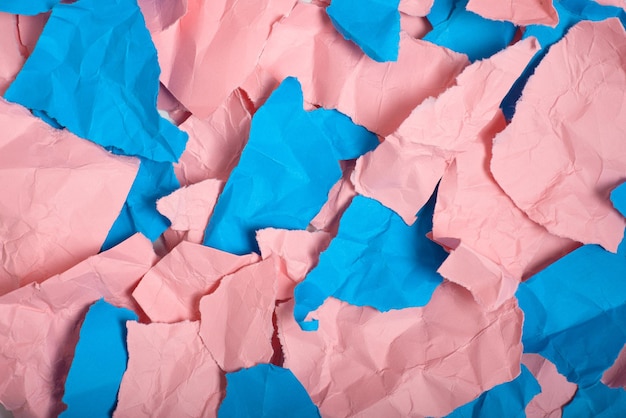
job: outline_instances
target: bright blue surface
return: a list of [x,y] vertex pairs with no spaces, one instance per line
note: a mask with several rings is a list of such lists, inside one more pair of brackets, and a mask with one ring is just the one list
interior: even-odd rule
[[187,135],[158,115],[156,104],[160,72],[155,49],[136,0],[80,0],[74,4],[56,4],[33,52],[5,94],[7,100],[19,103],[35,111],[42,111],[77,135],[109,148],[113,147],[128,155],[135,155],[158,161],[176,161],[186,146]]
[[572,401],[563,407],[563,418],[585,418],[589,417],[598,418],[623,418],[626,414],[626,393],[622,388],[612,389],[599,382],[587,387],[579,387]]
[[422,39],[448,48],[454,51],[466,54],[471,61],[487,58],[508,46],[515,34],[516,28],[512,23],[486,19],[465,9],[468,0],[459,0],[455,2],[450,0],[435,0],[428,18],[434,28]]
[[585,386],[592,384],[599,380],[606,369],[611,366],[626,342],[626,258],[618,254],[612,254],[595,245],[585,245],[559,260],[520,285],[516,295],[525,316],[522,338],[525,352],[538,353],[554,363],[561,374],[565,375],[569,381]]
[[169,220],[161,215],[156,208],[156,201],[161,197],[169,194],[180,187],[171,163],[161,163],[142,159],[138,173],[128,195],[121,212],[112,227],[103,245],[102,250],[108,249],[120,243],[137,232],[141,232],[152,241],[156,240],[170,224]]
[[326,136],[331,142],[336,159],[341,160],[347,160],[354,159],[376,148],[379,143],[377,136],[362,126],[354,124],[349,117],[334,109],[328,110],[320,108],[312,112],[315,119]]
[[61,414],[61,418],[86,418],[110,417],[117,402],[117,395],[122,378],[127,366],[128,355],[126,345],[126,321],[137,320],[137,315],[128,309],[115,307],[101,299],[90,307],[80,331],[80,338],[75,350],[74,358],[66,381],[63,402],[68,405],[68,409]]
[[227,383],[226,390],[226,396],[222,403],[218,412],[218,418],[276,418],[283,417],[316,418],[320,417],[319,411],[312,401],[304,388],[290,370],[268,364],[260,364],[253,367],[226,374]]
[[0,3],[0,12],[24,15],[35,15],[50,11],[54,6],[60,2],[60,0],[2,0]]
[[381,311],[426,305],[430,299],[433,291],[443,280],[436,271],[448,254],[437,244],[424,236],[432,230],[432,218],[434,207],[433,197],[418,214],[418,220],[411,226],[407,226],[398,215],[375,200],[357,195],[340,220],[339,232],[326,251],[322,253],[318,264],[295,289],[295,318],[305,330],[317,329],[317,321],[304,322],[308,313],[318,308],[327,297],[331,296],[358,306],[371,306]]
[[[249,139],[238,164],[231,174],[218,201],[206,230],[204,244],[225,251],[240,255],[259,250],[254,236],[256,230],[268,227],[287,229],[305,229],[327,200],[330,189],[340,178],[342,173],[337,160],[343,157],[360,155],[361,151],[371,149],[371,135],[364,135],[364,131],[355,127],[350,120],[338,112],[318,109],[312,112],[303,111],[303,96],[299,82],[293,78],[286,78],[253,117]],[[339,139],[345,137],[354,139],[345,143]],[[353,140],[362,137],[363,144]]]
[[458,408],[446,417],[451,418],[470,418],[493,417],[521,418],[526,417],[525,408],[532,398],[541,392],[541,387],[530,371],[522,364],[520,375],[512,381],[498,385],[482,394],[475,400],[465,405]]
[[[622,215],[626,216],[626,183],[624,183],[614,189],[611,194],[611,200],[614,206]],[[626,231],[625,235],[619,246],[618,250],[618,254],[626,256]]]
[[379,62],[396,61],[398,57],[400,36],[400,14],[398,10],[399,0],[333,0],[326,10],[335,28],[348,40],[354,41],[369,57]]

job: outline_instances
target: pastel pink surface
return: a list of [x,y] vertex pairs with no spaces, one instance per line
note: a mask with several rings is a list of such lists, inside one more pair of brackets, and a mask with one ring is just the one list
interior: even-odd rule
[[464,151],[476,141],[478,136],[492,121],[498,113],[501,101],[539,48],[534,38],[528,38],[509,47],[488,59],[476,62],[465,69],[458,77],[455,85],[436,98],[430,98],[414,109],[393,135],[389,136],[373,151],[366,154],[358,159],[352,179],[356,189],[360,194],[376,199],[399,214],[408,225],[413,223],[420,208],[427,202],[446,169],[457,154]]
[[159,89],[157,99],[157,107],[160,113],[165,112],[171,121],[178,126],[190,116],[190,112],[172,95],[162,83],[159,83]]
[[236,271],[245,266],[256,262],[260,258],[255,254],[239,256],[194,243],[183,241],[157,263],[141,280],[134,291],[133,296],[150,319],[155,322],[176,322],[184,320],[198,320],[200,316],[199,304],[202,297],[214,290],[223,277]]
[[138,234],[109,250],[89,258],[70,269],[39,284],[32,284],[0,297],[0,347],[0,376],[11,376],[11,379],[0,379],[0,402],[15,413],[16,417],[43,417],[57,416],[64,408],[61,401],[65,381],[79,336],[80,324],[90,305],[101,298],[114,305],[131,309],[138,308],[130,294],[135,285],[156,260],[150,241]]
[[320,253],[330,245],[331,235],[323,231],[312,232],[299,230],[289,230],[269,228],[257,231],[256,237],[263,259],[273,258],[277,272],[276,278],[277,282],[276,299],[281,300],[292,298],[294,289],[297,283],[303,281],[309,271],[318,263]]
[[212,114],[204,119],[191,115],[185,122],[180,125],[180,129],[190,134],[187,146],[178,163],[174,164],[174,169],[177,176],[182,185],[189,185],[210,178],[226,181],[230,173],[237,163],[242,150],[248,139],[251,121],[251,115],[247,108],[241,93],[237,90],[227,97]]
[[114,156],[95,144],[77,137],[65,130],[56,130],[32,115],[26,108],[0,100],[0,194],[13,198],[3,199],[0,209],[0,295],[32,282],[39,282],[65,270],[90,256],[98,253],[127,196],[138,169],[138,161],[134,158]]
[[353,43],[344,39],[335,29],[323,8],[310,4],[299,3],[287,18],[275,25],[261,56],[256,71],[242,86],[257,108],[286,76],[296,76],[302,85],[305,101],[325,108],[336,109],[349,116],[356,123],[364,126],[371,131],[384,136],[392,133],[409,114],[414,107],[428,97],[437,95],[452,83],[457,74],[468,64],[466,56],[428,42],[414,39],[406,33],[401,33],[398,62],[379,63],[369,58]]
[[200,327],[198,322],[181,322],[174,324],[140,324],[130,320],[126,325],[128,332],[127,342],[128,350],[128,366],[124,375],[118,396],[117,408],[113,414],[114,418],[165,417],[190,418],[215,417],[220,403],[224,396],[225,382],[224,374],[211,357],[198,334]]
[[461,245],[452,252],[438,270],[443,277],[465,287],[472,292],[477,301],[488,309],[493,309],[513,296],[520,281],[530,276],[578,246],[576,242],[553,235],[543,227],[533,222],[517,207],[495,182],[489,170],[493,136],[506,126],[503,116],[498,114],[492,124],[480,133],[476,141],[464,152],[458,154],[443,176],[439,184],[436,204],[433,219],[433,240],[452,247],[451,242],[460,241]]
[[577,385],[567,381],[566,377],[560,374],[557,370],[555,365],[538,354],[525,353],[522,357],[522,363],[527,367],[537,380],[541,387],[541,393],[535,396],[526,407],[525,411],[528,418],[560,418],[562,414],[562,407],[570,401],[574,395],[577,389]]
[[466,290],[452,283],[445,282],[435,290],[429,304],[422,308],[411,308],[381,313],[372,308],[356,307],[329,297],[313,316],[319,319],[319,329],[314,332],[302,331],[293,318],[293,302],[282,303],[277,309],[279,332],[285,356],[285,366],[291,370],[304,386],[324,417],[377,416],[441,416],[468,402],[495,385],[512,380],[520,373],[522,313],[512,298],[495,311],[487,312],[480,307]]
[[401,30],[405,32],[415,39],[421,39],[432,29],[432,25],[430,23],[425,17],[413,16],[406,14],[402,13],[400,14],[401,20]]
[[200,335],[206,347],[222,370],[230,372],[270,361],[274,353],[272,346],[272,337],[274,330],[272,322],[276,296],[276,284],[273,259],[269,258],[254,264],[246,266],[234,273],[223,278],[215,292],[203,297],[200,302],[201,321]]
[[626,389],[626,344],[620,352],[617,358],[614,363],[610,368],[605,371],[602,377],[602,382],[608,386],[614,388],[622,387],[622,388]]
[[435,0],[400,0],[398,8],[400,12],[412,16],[423,17],[427,15],[430,11]]
[[187,11],[187,0],[138,0],[138,4],[144,17],[146,26],[151,33],[157,33],[163,31],[180,19]]
[[127,324],[128,331],[127,344],[129,355],[128,366],[121,383],[117,407],[113,415],[116,418],[164,418],[168,417],[185,418],[216,417],[219,405],[224,395],[225,378],[223,374],[200,339],[198,322],[181,322],[174,324],[140,324],[129,320]]
[[625,10],[626,10],[626,1],[624,0],[594,0],[598,3],[602,5],[620,7]]
[[188,0],[187,13],[163,32],[153,33],[153,40],[158,51],[159,62],[161,69],[161,81],[178,100],[198,118],[203,119],[211,115],[232,92],[239,87],[253,70],[273,25],[293,8],[295,0],[263,0],[253,1],[219,0],[210,1],[198,0]]
[[600,22],[584,21],[574,26],[561,41],[552,46],[525,87],[511,124],[494,139],[491,170],[497,182],[518,207],[553,234],[590,244],[600,244],[607,250],[615,252],[622,238],[626,222],[623,216],[613,208],[609,196],[611,190],[626,179],[626,148],[623,141],[626,127],[626,34],[618,19],[610,19]]
[[218,180],[208,179],[195,184],[183,187],[162,198],[157,201],[157,211],[170,220],[172,229],[178,231],[187,231],[187,240],[198,244],[202,243],[206,227],[223,186],[223,182]]
[[492,20],[510,21],[520,26],[526,26],[535,24],[546,25],[553,27],[557,25],[559,20],[557,12],[553,5],[552,0],[470,0],[466,7],[467,10]]

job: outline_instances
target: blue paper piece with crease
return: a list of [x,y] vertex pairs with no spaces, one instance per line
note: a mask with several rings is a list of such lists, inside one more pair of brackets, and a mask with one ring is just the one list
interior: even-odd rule
[[371,58],[379,62],[396,61],[398,57],[400,37],[400,14],[398,10],[399,0],[334,0],[326,9],[327,13],[336,29],[346,39],[354,42]]
[[358,128],[346,117],[339,112],[320,109],[310,112],[303,110],[303,96],[299,82],[294,78],[286,78],[253,117],[248,142],[243,151],[239,162],[232,172],[219,198],[205,233],[204,244],[225,251],[240,255],[259,250],[254,236],[257,230],[268,227],[304,230],[327,200],[329,191],[342,175],[338,160],[348,157],[353,158],[372,148],[373,136],[364,134],[363,128]]
[[522,338],[525,352],[540,354],[555,364],[560,373],[566,376],[568,380],[583,386],[592,384],[599,380],[605,370],[613,364],[618,354],[626,342],[626,287],[623,282],[626,277],[626,257],[608,252],[596,245],[585,245],[562,258],[520,285],[516,294],[525,317]]
[[113,306],[101,299],[91,306],[81,327],[79,340],[75,350],[74,358],[65,385],[63,400],[69,407],[59,416],[63,418],[88,418],[110,417],[116,405],[118,392],[122,378],[127,366],[128,356],[126,345],[126,321],[134,321],[138,319],[136,314],[130,310]]
[[153,242],[170,226],[169,220],[160,214],[156,208],[156,201],[161,197],[168,195],[180,187],[171,163],[163,163],[142,159],[140,165],[137,176],[134,181],[120,214],[114,223],[102,247],[103,251],[111,248],[138,232],[140,232]]
[[471,62],[489,57],[508,46],[513,39],[517,28],[509,22],[490,20],[466,10],[467,0],[436,0],[427,18],[434,28],[424,36],[424,40],[446,47],[457,52],[466,54]]
[[489,417],[526,418],[525,407],[535,396],[541,392],[541,387],[530,371],[522,364],[520,375],[514,380],[496,386],[480,395],[477,399],[454,410],[447,418],[466,418]]
[[625,416],[626,412],[626,392],[623,388],[612,389],[601,383],[602,382],[598,382],[588,387],[579,387],[572,401],[564,406],[562,412],[562,418],[579,418],[583,417],[604,418],[621,418]]
[[186,146],[187,135],[158,114],[156,107],[160,71],[156,51],[136,0],[80,0],[71,4],[59,4],[55,6],[34,50],[12,84],[5,93],[5,98],[35,111],[41,111],[75,134],[108,148],[114,147],[127,155],[141,156],[155,161],[176,162]]
[[218,418],[268,418],[283,417],[316,418],[320,417],[318,409],[313,403],[305,389],[290,370],[269,364],[260,364],[253,367],[226,374],[227,383],[226,390],[226,395],[218,411]]
[[327,297],[331,296],[357,306],[370,306],[382,311],[427,305],[434,290],[443,280],[436,271],[447,256],[446,251],[425,236],[432,230],[432,220],[435,196],[419,211],[417,222],[408,227],[398,215],[375,200],[357,195],[341,218],[338,233],[326,251],[321,254],[318,264],[295,289],[295,299],[294,316],[304,330],[317,330],[317,321],[305,322],[306,316],[320,306]]
[[23,15],[29,15],[31,16],[50,11],[56,4],[60,3],[61,0],[2,0],[0,3],[0,12]]

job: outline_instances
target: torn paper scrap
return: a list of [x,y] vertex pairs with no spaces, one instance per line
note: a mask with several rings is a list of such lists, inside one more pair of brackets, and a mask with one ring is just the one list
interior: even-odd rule
[[595,245],[585,245],[562,258],[520,285],[516,295],[525,316],[523,338],[525,352],[538,353],[555,364],[560,373],[566,376],[569,381],[585,386],[599,380],[606,369],[610,367],[626,342],[626,287],[622,284],[626,273],[626,258],[621,255],[612,254]]
[[274,354],[271,342],[274,329],[272,322],[276,297],[276,283],[274,269],[274,262],[271,258],[244,267],[223,278],[218,288],[212,293],[202,298],[200,302],[201,321],[200,326],[200,335],[205,345],[221,369],[227,372],[231,372],[241,368],[269,362]]
[[212,179],[207,179],[195,184],[184,187],[175,191],[169,195],[161,198],[157,202],[157,210],[171,222],[170,226],[173,230],[182,231],[187,231],[187,240],[196,243],[202,243],[205,230],[218,198],[223,186],[223,182]]
[[602,376],[601,381],[606,385],[612,388],[617,388],[621,387],[626,389],[626,344],[620,352],[618,356],[612,366],[606,370]]
[[411,16],[418,17],[423,17],[428,15],[435,0],[400,0],[399,3],[398,8],[400,12]]
[[400,36],[400,14],[398,10],[399,0],[368,0],[361,2],[354,0],[333,0],[326,11],[336,29],[342,34],[345,39],[353,41],[372,59],[379,62],[397,61]]
[[612,6],[621,8],[626,11],[626,2],[623,0],[593,0],[596,2],[601,5],[608,6]]
[[522,364],[520,375],[510,382],[502,383],[483,393],[476,399],[454,410],[447,418],[497,417],[526,418],[525,409],[526,405],[541,391],[541,387],[531,372]]
[[579,388],[571,402],[564,406],[563,411],[563,418],[576,418],[583,417],[606,418],[614,418],[623,416],[626,406],[626,392],[623,388],[616,389],[612,389],[599,382],[587,387]]
[[[161,115],[172,122],[177,126],[184,122],[191,114],[167,89],[162,83],[159,83],[159,89],[157,99],[157,109]],[[189,138],[187,144],[185,149],[189,148]]]
[[188,133],[189,137],[187,146],[178,163],[173,166],[178,178],[182,185],[194,184],[206,179],[211,178],[226,181],[230,173],[237,163],[248,138],[250,129],[251,115],[245,104],[241,91],[236,90],[210,115],[203,120],[193,115],[180,125],[180,129]]
[[503,0],[499,1],[487,0],[469,0],[466,9],[488,19],[511,22],[518,26],[541,25],[546,25],[554,28],[559,23],[559,16],[551,1],[535,0]]
[[157,33],[166,29],[177,21],[187,13],[187,4],[188,0],[168,0],[164,1],[160,0],[138,0],[138,4],[145,19],[146,26],[151,33]]
[[180,187],[176,177],[171,163],[156,162],[149,160],[141,159],[139,170],[126,199],[122,209],[110,230],[103,245],[103,249],[111,248],[139,231],[154,242],[170,224],[168,220],[157,211],[156,203],[158,199],[171,193]]
[[203,0],[187,0],[187,13],[165,31],[153,34],[162,73],[161,81],[178,100],[198,118],[203,119],[211,115],[232,92],[239,87],[253,70],[274,24],[291,11],[296,0],[266,0],[241,2],[233,0],[219,0],[207,2]]
[[208,418],[215,417],[220,403],[224,395],[224,375],[200,339],[198,322],[185,322],[171,324],[141,324],[134,322],[127,322],[128,336],[127,340],[129,357],[128,366],[121,383],[117,406],[113,418]]
[[137,321],[138,317],[134,312],[125,308],[118,308],[101,299],[91,306],[80,329],[80,334],[70,369],[66,380],[63,401],[69,407],[59,416],[63,418],[76,417],[110,417],[117,402],[117,396],[122,378],[127,366],[128,356],[126,345],[126,321]]
[[318,262],[320,253],[328,247],[332,236],[328,233],[323,231],[310,232],[306,231],[268,228],[257,231],[256,237],[263,259],[273,258],[277,272],[276,278],[277,282],[276,300],[285,300],[293,297],[293,292],[296,284],[304,280],[307,274]]
[[415,108],[394,134],[388,137],[372,152],[366,154],[358,160],[352,179],[357,191],[366,196],[376,199],[399,214],[409,224],[413,224],[417,213],[430,197],[443,174],[456,155],[475,143],[481,133],[499,113],[499,105],[513,83],[524,69],[539,47],[533,38],[519,42],[490,58],[467,67],[457,79],[455,85],[436,98],[427,100]]
[[508,22],[486,19],[476,14],[466,10],[467,0],[444,1],[436,1],[428,17],[434,29],[424,36],[425,40],[444,47],[456,52],[466,54],[471,62],[489,57],[508,46],[514,38],[516,28],[512,23]]
[[527,367],[536,379],[541,387],[541,393],[537,394],[527,405],[525,410],[527,418],[560,418],[562,413],[562,407],[570,401],[574,395],[577,389],[577,385],[568,381],[565,377],[558,372],[554,364],[539,355],[530,353],[527,353],[522,355],[522,364]]
[[0,297],[0,328],[8,331],[0,333],[0,376],[12,376],[0,382],[0,402],[17,416],[42,417],[57,416],[64,408],[61,400],[64,383],[79,336],[79,326],[89,306],[101,298],[116,306],[136,310],[137,306],[130,294],[132,290],[156,260],[150,242],[140,235],[135,235],[115,248],[91,257],[63,273],[48,279],[39,285],[32,284]]
[[124,154],[141,156],[157,161],[177,161],[185,146],[187,135],[159,116],[156,108],[159,70],[156,53],[142,15],[135,0],[119,0],[103,2],[95,0],[79,0],[75,4],[56,4],[33,52],[5,94],[6,99],[45,113],[77,135]]
[[68,132],[55,130],[31,115],[26,109],[0,99],[0,190],[4,198],[0,207],[0,295],[32,282],[40,282],[71,267],[90,256],[97,254],[122,206],[137,172],[138,164],[135,159],[114,156],[99,147]]
[[[623,146],[623,134],[626,129],[626,106],[621,106],[626,96],[626,72],[623,63],[626,58],[625,30],[616,18],[599,22],[581,22],[571,29],[563,40],[553,46],[526,85],[511,123],[494,141],[491,170],[497,182],[518,207],[536,222],[544,226],[552,233],[584,243],[596,243],[611,251],[615,251],[623,237],[626,219],[611,206],[609,192],[626,179],[626,150]],[[561,72],[564,67],[570,70],[565,73]]]
[[226,395],[218,411],[218,417],[227,418],[285,417],[289,416],[301,418],[319,418],[320,414],[317,408],[312,402],[305,389],[290,370],[270,364],[260,364],[253,367],[226,374],[227,383],[226,390]]
[[200,320],[199,302],[201,298],[215,290],[223,277],[234,272],[247,265],[257,262],[260,258],[255,254],[238,256],[201,245],[183,241],[162,258],[159,262],[146,273],[133,292],[133,296],[143,310],[153,322],[177,322],[185,320]]
[[319,320],[319,328],[316,332],[303,331],[293,318],[293,301],[280,304],[277,309],[279,332],[285,356],[284,367],[289,368],[305,387],[324,417],[370,416],[375,417],[412,416],[442,416],[477,397],[481,393],[498,384],[511,380],[518,375],[522,347],[520,341],[522,315],[513,298],[494,312],[485,312],[466,290],[452,283],[445,282],[435,290],[430,303],[422,308],[409,308],[382,313],[370,307],[357,307],[330,297],[313,315]]
[[4,0],[0,6],[0,12],[31,16],[50,11],[55,6],[62,0],[30,0],[25,2],[21,0]]
[[[293,78],[287,78],[260,109],[254,115],[249,139],[238,163],[228,180],[218,201],[205,233],[204,244],[219,249],[237,254],[244,254],[258,250],[254,235],[257,230],[267,227],[304,230],[324,204],[331,188],[342,175],[338,161],[342,151],[355,152],[351,147],[336,147],[337,141],[330,138],[333,134],[340,138],[349,138],[342,130],[352,131],[352,125],[341,113],[319,109],[308,113],[302,107],[303,99],[299,82]],[[341,118],[340,124],[331,122],[328,117]],[[369,141],[372,135],[364,135],[362,139]]]
[[401,31],[405,32],[413,38],[416,39],[422,39],[432,28],[429,22],[425,17],[413,16],[401,13],[400,18]]
[[341,219],[338,233],[326,251],[321,254],[318,264],[295,289],[295,318],[305,329],[315,329],[316,323],[304,324],[309,313],[315,310],[330,296],[357,306],[370,306],[382,311],[426,305],[435,289],[443,280],[436,270],[446,257],[445,251],[425,236],[432,229],[432,213],[434,206],[434,198],[420,213],[419,221],[409,227],[392,211],[376,201],[362,196],[356,196]]
[[362,126],[356,124],[347,116],[333,109],[316,109],[313,114],[316,122],[324,133],[330,139],[335,157],[339,160],[351,160],[357,158],[366,153],[373,150],[380,144],[377,136]]
[[397,62],[381,63],[372,60],[351,42],[345,40],[334,28],[323,7],[299,2],[289,16],[276,24],[259,60],[257,70],[242,86],[257,107],[286,76],[296,76],[302,84],[306,102],[321,106],[327,109],[335,109],[348,116],[356,123],[381,136],[386,136],[392,133],[409,114],[413,108],[428,97],[440,94],[467,64],[467,57],[427,42],[414,39],[408,34],[401,34],[398,58]]
[[[578,246],[576,242],[553,235],[542,226],[535,223],[511,201],[494,180],[489,170],[493,136],[506,126],[502,115],[497,115],[491,126],[485,127],[473,145],[457,155],[444,174],[439,184],[433,222],[433,237],[435,241],[454,249],[439,270],[440,274],[449,280],[466,287],[482,305],[489,310],[514,296],[519,281],[532,275]],[[460,246],[455,246],[454,241],[460,241]]]

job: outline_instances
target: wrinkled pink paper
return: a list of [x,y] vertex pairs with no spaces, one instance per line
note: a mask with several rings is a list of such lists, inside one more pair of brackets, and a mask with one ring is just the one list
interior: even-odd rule
[[566,377],[560,374],[557,370],[555,365],[538,354],[527,353],[522,355],[522,362],[536,378],[541,387],[541,393],[535,396],[526,407],[525,411],[528,418],[560,418],[562,414],[562,407],[570,401],[574,395],[577,389],[577,385],[567,381]]
[[435,0],[400,0],[398,8],[400,12],[411,16],[422,17],[426,16],[430,11]]
[[138,4],[144,17],[146,26],[151,33],[158,33],[168,28],[187,13],[187,0],[138,0]]
[[559,22],[558,14],[552,3],[552,0],[470,0],[466,7],[467,10],[492,20],[510,21],[519,26],[525,26],[537,24],[555,27]]

